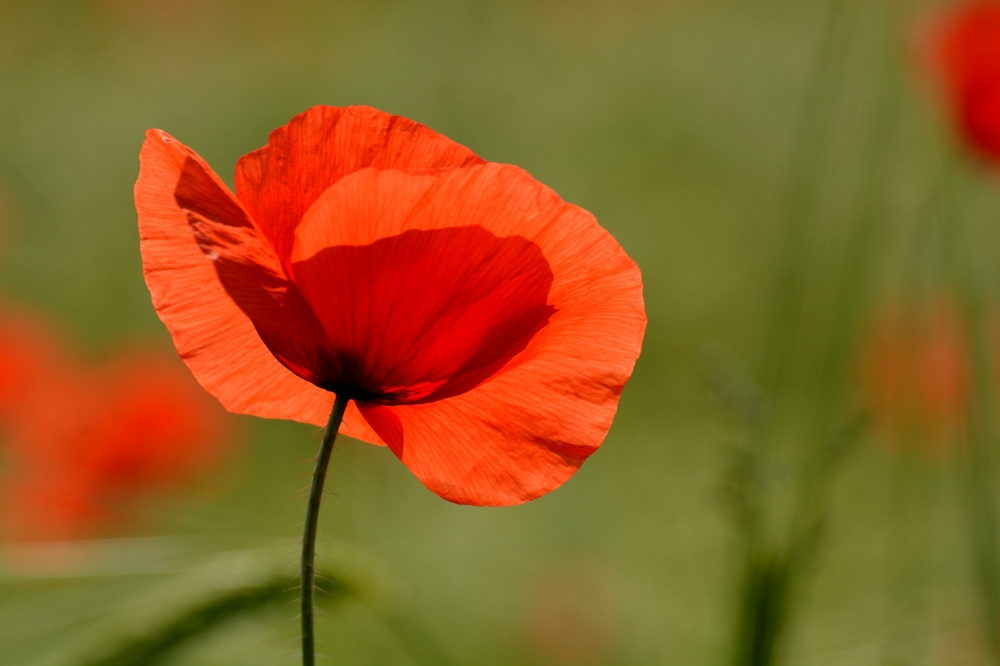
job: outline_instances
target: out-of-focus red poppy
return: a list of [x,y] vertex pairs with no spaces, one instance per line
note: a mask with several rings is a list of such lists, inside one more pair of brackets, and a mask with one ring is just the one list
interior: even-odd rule
[[92,477],[99,477],[103,488],[116,492],[143,491],[177,484],[204,470],[219,458],[225,444],[223,412],[197,385],[183,366],[159,355],[144,353],[119,358],[105,373],[106,390],[102,407],[81,436],[79,451],[70,459],[73,467]]
[[945,297],[936,297],[920,305],[890,307],[874,320],[861,354],[861,375],[864,394],[875,422],[896,448],[916,449],[931,454],[940,453],[953,445],[963,426],[967,405],[970,370],[966,332],[954,303]]
[[517,167],[486,162],[466,148],[417,123],[367,107],[313,107],[272,133],[266,146],[239,159],[234,196],[198,155],[162,131],[149,130],[140,157],[141,169],[135,192],[145,277],[157,312],[169,329],[179,353],[205,388],[231,411],[324,425],[337,392],[352,399],[341,432],[389,448],[432,492],[457,503],[504,506],[533,499],[561,485],[603,441],[640,350],[645,324],[639,268],[589,213],[565,201]]
[[0,306],[0,424],[7,423],[35,404],[43,401],[41,394],[44,390],[44,378],[51,376],[60,367],[69,363],[60,346],[49,331],[49,327],[37,318],[12,305]]
[[0,494],[0,510],[6,538],[14,540],[70,539],[93,535],[126,518],[122,508],[145,495],[183,482],[203,471],[220,457],[225,443],[224,413],[176,360],[148,353],[128,354],[103,367],[90,367],[71,358],[56,345],[41,326],[24,317],[0,320],[0,415],[3,419],[7,471]]
[[107,506],[94,479],[66,469],[42,472],[16,468],[15,473],[5,479],[0,489],[0,518],[2,522],[4,539],[11,541],[67,541],[87,538],[103,532],[107,527],[120,521],[122,517]]
[[979,1],[964,4],[939,19],[931,30],[930,51],[932,64],[940,79],[962,136],[968,145],[981,156],[995,163],[1000,162],[1000,1]]

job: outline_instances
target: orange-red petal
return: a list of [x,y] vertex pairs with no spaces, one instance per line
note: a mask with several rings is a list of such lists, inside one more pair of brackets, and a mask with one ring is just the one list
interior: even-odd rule
[[[470,189],[456,191],[448,177],[412,176],[396,171],[379,171],[368,168],[345,178],[329,189],[303,218],[301,240],[296,246],[292,277],[322,323],[331,348],[345,368],[339,384],[356,397],[385,404],[429,402],[467,391],[496,373],[527,345],[533,335],[544,327],[553,309],[546,303],[553,275],[538,246],[520,236],[498,237],[478,224],[480,215],[492,215],[493,191]],[[372,242],[360,245],[337,243],[337,236],[344,228],[382,235]],[[445,196],[456,216],[447,217],[434,202]],[[449,220],[458,226],[434,227]],[[406,231],[381,234],[387,229]]]
[[[340,182],[313,205],[297,231],[293,262],[309,260],[324,248],[346,245],[362,246],[411,230],[447,229],[468,224],[470,220],[499,238],[520,237],[538,246],[554,276],[547,301],[554,310],[546,325],[489,380],[467,392],[434,402],[412,405],[361,404],[361,411],[377,433],[428,488],[452,502],[480,505],[508,505],[528,501],[561,485],[603,441],[617,408],[618,399],[639,354],[645,326],[641,276],[638,267],[589,213],[569,204],[517,167],[489,164],[450,171],[436,179],[418,199],[420,203],[407,215],[386,214],[386,208],[407,197],[371,196],[371,180],[383,184],[415,178],[398,174],[357,174]],[[329,222],[351,207],[368,206],[372,213],[361,223],[338,225]]]
[[185,161],[175,192],[175,199],[187,215],[199,247],[212,262],[225,290],[252,322],[259,336],[274,356],[292,372],[318,386],[332,385],[341,375],[336,357],[326,349],[326,338],[323,328],[295,286],[288,279],[273,249],[239,204],[225,188],[217,184],[197,162],[189,158]]
[[[333,402],[333,395],[300,378],[281,365],[264,345],[249,319],[226,292],[211,261],[198,246],[187,214],[176,201],[175,191],[186,162],[190,159],[221,189],[226,187],[197,154],[160,130],[149,130],[140,155],[140,173],[135,188],[135,195],[144,275],[157,313],[170,332],[178,352],[200,383],[230,411],[268,418],[290,419],[320,425],[325,424]],[[363,421],[355,408],[345,416],[345,434],[379,444],[379,439]]]
[[396,170],[412,174],[436,174],[448,169],[485,162],[469,149],[419,123],[366,106],[337,107],[315,106],[296,116],[286,125],[272,131],[267,145],[242,157],[237,164],[235,182],[238,197],[269,239],[282,261],[287,261],[291,253],[295,229],[304,213],[325,190],[345,176],[367,167],[383,170]]

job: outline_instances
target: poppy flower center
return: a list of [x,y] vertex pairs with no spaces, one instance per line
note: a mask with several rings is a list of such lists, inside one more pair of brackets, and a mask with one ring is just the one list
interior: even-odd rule
[[[311,352],[305,368],[289,368],[321,387],[364,401],[383,404],[428,402],[464,393],[493,376],[526,347],[534,335],[545,327],[555,310],[547,301],[554,276],[538,245],[520,236],[499,237],[479,225],[428,230],[414,229],[361,246],[333,246],[291,266],[291,279],[323,327],[327,342]],[[294,355],[296,350],[284,348],[295,341],[261,335],[278,358]]]

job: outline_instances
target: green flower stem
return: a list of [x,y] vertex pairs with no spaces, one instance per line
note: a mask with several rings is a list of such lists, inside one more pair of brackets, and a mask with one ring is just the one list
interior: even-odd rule
[[315,549],[319,512],[325,480],[336,437],[350,398],[337,394],[316,460],[307,505],[303,537],[300,580],[301,588],[301,621],[303,666],[315,666],[315,637],[314,614],[315,576]]

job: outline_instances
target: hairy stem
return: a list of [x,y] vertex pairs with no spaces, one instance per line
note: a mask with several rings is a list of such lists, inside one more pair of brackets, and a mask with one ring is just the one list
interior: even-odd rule
[[315,666],[314,594],[315,590],[315,549],[319,512],[326,475],[337,434],[349,401],[346,397],[337,394],[316,460],[307,505],[302,545],[301,572],[301,622],[303,666]]

